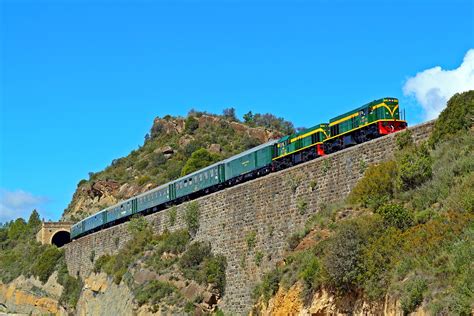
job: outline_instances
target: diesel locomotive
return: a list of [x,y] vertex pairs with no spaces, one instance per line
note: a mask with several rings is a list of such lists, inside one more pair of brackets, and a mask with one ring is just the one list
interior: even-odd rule
[[327,123],[322,123],[303,131],[274,140],[258,146],[204,168],[104,209],[74,224],[71,229],[71,239],[76,239],[91,233],[127,220],[135,214],[149,214],[200,196],[205,195],[242,182],[293,166],[300,163],[353,146],[406,128],[407,124],[400,112],[398,99],[389,97],[373,101],[346,113],[333,118]]

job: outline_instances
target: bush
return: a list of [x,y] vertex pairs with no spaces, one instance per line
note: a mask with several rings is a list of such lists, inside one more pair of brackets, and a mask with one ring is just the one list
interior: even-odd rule
[[186,245],[190,242],[190,236],[187,230],[181,229],[183,230],[179,230],[169,233],[171,232],[166,231],[156,239],[155,252],[159,257],[165,252],[176,254],[180,254],[186,249]]
[[397,176],[397,164],[393,160],[376,165],[370,165],[363,176],[352,190],[348,198],[349,203],[354,204],[359,204],[365,207],[376,209],[388,200],[393,197],[395,189],[395,180]]
[[[105,268],[107,265],[111,260],[111,256],[109,255],[105,255],[101,256],[95,261],[93,271],[96,273],[98,273],[102,271],[107,273],[106,268]],[[109,274],[111,274],[110,272]]]
[[385,227],[394,227],[403,230],[413,225],[413,215],[406,209],[402,205],[398,204],[387,204],[380,207],[376,212],[381,215],[383,219]]
[[348,291],[356,287],[362,273],[361,268],[363,249],[370,239],[380,232],[380,221],[375,217],[364,216],[351,220],[345,221],[338,227],[334,236],[328,240],[323,259],[323,263],[330,282],[333,286],[343,291]]
[[148,166],[149,162],[148,160],[140,160],[135,166],[137,170],[143,171],[141,170],[143,170]]
[[264,275],[261,282],[254,288],[253,293],[253,299],[257,300],[262,297],[266,303],[278,290],[282,274],[280,269],[276,269]]
[[392,227],[389,227],[386,231],[382,233],[380,237],[375,239],[367,244],[363,249],[361,264],[360,263],[361,271],[358,280],[364,290],[364,292],[369,298],[374,300],[381,299],[388,289],[392,275],[392,270],[398,261],[403,241],[399,230]]
[[220,160],[222,158],[218,155],[210,152],[203,148],[200,148],[191,154],[191,156],[186,162],[186,163],[181,171],[181,176],[183,176],[206,167]]
[[401,132],[396,135],[396,143],[399,150],[402,150],[406,148],[412,147],[414,144],[412,136],[412,132],[408,129],[404,130],[406,131]]
[[255,231],[251,231],[246,234],[245,239],[247,246],[248,250],[250,250],[254,248],[256,244],[256,233]]
[[255,254],[255,264],[258,266],[260,266],[261,263],[263,258],[263,253],[259,251],[258,250]]
[[429,140],[429,145],[434,146],[444,140],[448,139],[450,136],[460,132],[463,132],[470,129],[474,121],[474,91],[472,90],[460,94],[458,93],[453,96],[448,102],[446,107],[439,116],[435,123],[434,127]]
[[75,308],[79,299],[83,285],[83,281],[79,278],[75,278],[69,275],[64,258],[63,256],[60,262],[58,272],[58,277],[57,279],[59,284],[63,285],[63,290],[59,299],[59,301],[63,306],[67,306],[73,309]]
[[78,188],[84,184],[88,182],[87,181],[86,179],[82,179],[78,182],[77,187]]
[[305,199],[301,198],[300,197],[297,201],[297,208],[299,211],[300,215],[304,215],[306,212],[308,205],[307,201]]
[[185,122],[185,132],[191,134],[196,130],[197,130],[199,126],[199,122],[192,116],[188,116]]
[[151,305],[153,313],[159,311],[159,304],[165,302],[170,301],[170,299],[174,297],[175,300],[180,297],[179,292],[175,286],[169,283],[156,280],[153,280],[144,284],[139,287],[134,291],[135,299],[140,306],[147,304]]
[[63,254],[63,252],[54,246],[47,246],[45,251],[38,257],[32,267],[32,274],[38,277],[40,281],[44,283],[48,280],[50,276],[54,271],[57,263]]
[[413,189],[430,179],[432,175],[432,160],[426,146],[419,146],[421,147],[416,147],[410,150],[404,150],[398,158],[398,180],[397,178],[398,187],[402,190],[408,190]]
[[423,300],[423,294],[427,289],[427,285],[425,280],[418,277],[416,279],[410,280],[406,283],[404,287],[403,292],[401,299],[401,306],[403,310],[407,314],[414,311],[421,304]]
[[304,281],[305,287],[307,291],[309,290],[316,289],[321,284],[322,280],[321,271],[322,273],[322,266],[318,258],[310,251],[306,251],[304,255],[304,259],[299,266],[299,270],[298,277]]
[[173,206],[168,212],[168,218],[169,224],[170,226],[174,226],[176,221],[177,214],[177,210],[176,206]]
[[221,296],[224,292],[226,283],[226,278],[225,273],[227,265],[226,258],[222,255],[215,255],[217,256],[212,256],[204,260],[203,273],[205,277],[206,282],[210,284],[214,284],[221,294]]
[[182,256],[179,261],[180,267],[184,269],[187,268],[191,268],[196,269],[206,257],[210,256],[211,252],[211,248],[210,243],[204,242],[195,242],[190,245],[186,251]]
[[145,175],[140,177],[139,177],[137,181],[137,183],[140,187],[141,186],[151,181],[151,178],[149,176]]
[[192,235],[196,234],[199,228],[199,216],[200,218],[199,204],[195,201],[191,202],[190,201],[186,207],[185,216],[185,220],[188,230]]

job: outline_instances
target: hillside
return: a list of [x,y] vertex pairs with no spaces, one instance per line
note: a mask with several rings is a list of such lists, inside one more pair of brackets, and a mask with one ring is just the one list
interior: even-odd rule
[[364,315],[371,314],[397,315],[415,313],[419,315],[472,315],[474,308],[474,180],[474,90],[453,96],[435,124],[431,137],[427,143],[415,145],[408,130],[397,135],[398,152],[394,160],[376,165],[370,165],[347,199],[338,205],[331,205],[309,219],[302,231],[295,232],[288,240],[288,254],[272,271],[266,274],[254,291],[255,304],[253,313],[267,315],[313,315],[336,314]]
[[145,137],[144,145],[132,151],[128,156],[116,159],[103,171],[89,174],[89,179],[80,181],[70,203],[63,213],[62,220],[77,221],[119,201],[148,190],[217,161],[221,160],[263,143],[294,131],[293,124],[270,114],[254,114],[250,112],[244,115],[244,122],[240,122],[236,117],[234,109],[225,109],[223,115],[217,115],[201,112],[191,111],[186,118],[167,116],[155,119],[149,133]]

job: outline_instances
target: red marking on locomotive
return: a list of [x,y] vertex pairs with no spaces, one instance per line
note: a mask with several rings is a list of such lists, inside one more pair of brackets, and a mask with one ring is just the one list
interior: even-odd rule
[[319,156],[324,156],[325,154],[324,149],[322,144],[317,144],[316,149],[318,157]]
[[407,127],[406,122],[400,121],[386,121],[382,122],[378,122],[379,133],[382,135],[385,135],[393,133],[404,129]]

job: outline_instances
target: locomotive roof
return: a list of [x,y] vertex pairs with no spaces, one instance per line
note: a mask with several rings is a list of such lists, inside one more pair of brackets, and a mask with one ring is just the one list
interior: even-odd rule
[[294,138],[312,131],[317,129],[320,128],[325,127],[329,124],[327,123],[321,123],[314,126],[303,130],[293,134],[285,136],[279,139],[278,142],[283,142],[289,139],[290,138]]
[[398,100],[397,98],[387,97],[379,99],[378,99],[363,105],[357,108],[340,115],[333,118],[328,121],[331,123],[347,116],[351,114],[362,110],[370,106],[378,104],[382,102],[386,99],[393,99]]

